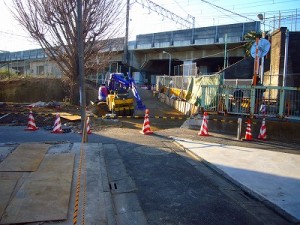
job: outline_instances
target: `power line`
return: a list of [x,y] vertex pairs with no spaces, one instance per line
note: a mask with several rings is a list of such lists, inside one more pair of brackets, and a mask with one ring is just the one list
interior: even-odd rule
[[218,6],[205,0],[201,0],[201,1],[213,6],[220,9],[230,13],[233,14],[237,15],[248,20],[249,20],[256,21],[252,19],[240,14],[224,8],[220,6]]
[[183,26],[183,27],[190,28],[194,27],[195,23],[195,17],[194,17],[189,14],[188,13],[187,19],[185,19],[168,10],[153,2],[149,0],[135,0],[135,3],[141,4],[143,8],[147,8],[150,12],[150,10],[155,12],[162,16],[163,16]]
[[189,14],[176,0],[173,0],[181,10],[182,10],[186,13]]

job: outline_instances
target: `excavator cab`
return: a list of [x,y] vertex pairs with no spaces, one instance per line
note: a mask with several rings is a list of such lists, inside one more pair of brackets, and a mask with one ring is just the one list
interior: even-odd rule
[[[133,116],[136,110],[145,110],[145,105],[143,105],[142,101],[137,91],[135,83],[130,74],[127,75],[127,76],[122,73],[111,73],[107,81],[107,85],[109,92],[107,99],[107,104],[110,111],[118,116]],[[131,89],[134,97],[131,97],[129,93],[129,89]],[[136,101],[136,106],[134,105]]]

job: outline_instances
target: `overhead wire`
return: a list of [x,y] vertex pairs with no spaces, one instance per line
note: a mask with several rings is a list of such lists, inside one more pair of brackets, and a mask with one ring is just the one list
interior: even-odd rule
[[[235,15],[240,17],[243,18],[245,17],[245,13],[240,13],[234,12],[238,9],[247,9],[261,6],[266,5],[268,5],[273,4],[268,1],[257,1],[249,3],[237,3],[235,2],[233,6],[234,6],[234,10],[229,10],[228,8],[230,7],[225,7],[229,5],[227,5],[219,6],[208,1],[205,1],[205,0],[201,2],[203,2],[207,4],[210,4],[210,6],[215,6],[216,8],[214,9],[220,9],[217,11],[223,10],[228,12],[233,16]],[[195,6],[199,6],[199,1],[195,1],[197,2],[189,2],[189,8],[191,9],[198,8]],[[287,1],[275,1],[277,2],[272,5],[277,5],[285,3],[290,3],[299,1],[297,0],[289,0]],[[216,16],[214,13],[213,16],[212,16],[208,14],[203,17],[208,18],[216,18]],[[217,18],[224,18],[224,15],[218,15]],[[253,16],[255,16],[256,18],[257,12],[258,11],[254,12],[253,11]],[[253,19],[246,16],[246,19],[250,20],[254,20]],[[278,12],[279,10],[275,11],[272,12]],[[227,17],[229,16],[225,14],[226,18]],[[210,12],[209,12],[210,14],[212,13]]]

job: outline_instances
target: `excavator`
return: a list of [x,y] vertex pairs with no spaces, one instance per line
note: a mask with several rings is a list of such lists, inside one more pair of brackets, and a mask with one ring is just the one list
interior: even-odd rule
[[[143,103],[139,94],[137,90],[136,84],[130,73],[126,75],[122,73],[109,73],[105,81],[105,84],[108,90],[108,95],[105,102],[98,102],[97,105],[98,109],[98,114],[103,114],[103,108],[105,108],[113,114],[117,116],[130,116],[137,115],[139,111],[143,111],[147,108]],[[129,94],[129,89],[131,89],[133,96]]]

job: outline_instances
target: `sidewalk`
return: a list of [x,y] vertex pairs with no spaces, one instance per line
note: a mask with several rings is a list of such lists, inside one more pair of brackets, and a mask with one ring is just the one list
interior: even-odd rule
[[299,223],[300,219],[300,155],[275,151],[227,145],[215,143],[211,143],[174,137],[175,141],[195,156],[204,160],[207,164],[256,197],[260,199],[280,213],[286,216],[294,222]]

